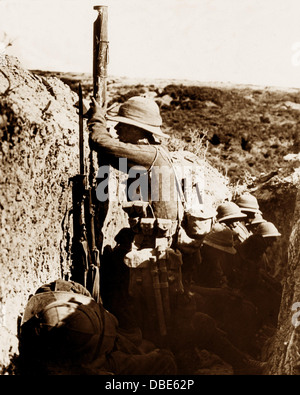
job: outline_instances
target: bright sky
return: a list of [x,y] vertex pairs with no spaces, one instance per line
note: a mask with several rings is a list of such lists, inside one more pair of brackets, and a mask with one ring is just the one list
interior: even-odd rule
[[300,0],[102,0],[0,0],[0,40],[4,32],[14,41],[12,47],[7,48],[7,53],[18,56],[25,67],[32,69],[83,72],[92,72],[92,63],[93,23],[98,13],[92,9],[94,5],[108,5],[108,34],[110,43],[108,72],[110,76],[119,76],[145,78],[163,78],[226,82],[293,87],[300,87]]

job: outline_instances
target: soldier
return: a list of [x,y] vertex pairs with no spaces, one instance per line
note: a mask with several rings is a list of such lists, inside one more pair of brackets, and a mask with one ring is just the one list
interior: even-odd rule
[[276,268],[271,264],[271,260],[268,257],[268,249],[273,247],[274,244],[278,239],[281,235],[274,224],[270,222],[264,221],[257,225],[255,229],[255,234],[259,235],[263,238],[264,242],[265,250],[262,256],[262,261],[264,262],[263,266],[264,270],[270,277],[270,278],[274,278],[274,277],[276,273]]
[[248,222],[246,225],[249,231],[254,234],[256,231],[258,225],[262,223],[267,222],[260,213],[255,213],[254,218],[249,221]]
[[148,342],[144,342],[141,336],[137,336],[134,341],[126,336],[119,329],[117,319],[92,298],[88,290],[81,285],[72,281],[65,281],[59,279],[49,284],[45,284],[36,291],[35,295],[31,296],[26,306],[20,332],[20,357],[24,371],[31,375],[78,375],[129,374],[176,374],[177,369],[174,358],[171,352],[167,350],[160,350]]
[[233,202],[227,202],[220,204],[217,208],[218,213],[216,218],[218,222],[224,224],[230,228],[234,233],[234,246],[242,242],[248,238],[250,234],[245,225],[243,221],[247,218],[247,215],[241,212],[240,208]]
[[262,214],[261,210],[259,209],[259,205],[257,200],[255,196],[251,194],[247,193],[240,195],[235,201],[235,202],[240,208],[241,212],[247,215],[247,217],[245,221],[246,226],[250,224],[257,214]]
[[251,340],[254,336],[258,327],[255,306],[244,298],[239,291],[239,284],[242,269],[236,257],[237,252],[234,246],[233,232],[226,226],[216,223],[209,234],[204,238],[201,250],[202,261],[199,279],[198,286],[191,287],[191,290],[200,295],[202,299],[198,300],[198,310],[205,312],[215,319],[223,330],[228,334],[229,339],[237,346],[245,350],[251,351],[252,345]]
[[[150,202],[155,216],[157,218],[177,220],[177,201],[176,194],[169,188],[175,188],[174,173],[167,154],[167,149],[162,147],[160,140],[170,137],[161,131],[162,120],[160,115],[159,108],[153,100],[143,97],[136,96],[131,98],[120,106],[117,116],[107,116],[108,119],[117,123],[115,129],[119,139],[114,138],[107,130],[103,110],[93,98],[88,124],[90,131],[90,142],[91,148],[99,152],[105,163],[109,163],[118,169],[120,168],[119,158],[127,158],[127,173],[134,166],[139,166],[144,170],[148,171],[148,176],[152,178],[147,186],[149,186],[148,190],[141,191],[141,195],[132,200],[141,200]],[[160,177],[162,169],[164,172],[164,178]],[[164,184],[162,180],[167,180],[168,182]]]
[[185,288],[188,288],[192,284],[198,281],[200,266],[201,268],[201,255],[200,248],[205,237],[211,230],[213,225],[216,212],[213,208],[205,208],[194,217],[190,212],[187,212],[178,234],[177,243],[178,248],[182,254],[183,263],[182,272],[183,279]]
[[201,255],[202,259],[201,268],[202,269],[199,275],[199,281],[201,285],[208,287],[223,287],[232,286],[234,281],[233,276],[233,268],[232,255],[236,254],[236,251],[233,245],[234,243],[234,233],[226,226],[218,223],[213,226],[212,230],[204,239],[201,248]]
[[[118,138],[114,138],[107,130],[105,115],[102,109],[94,99],[90,109],[88,124],[90,132],[90,146],[99,153],[103,161],[128,174],[127,194],[128,202],[122,205],[127,214],[133,237],[130,250],[124,257],[124,261],[130,269],[129,288],[129,294],[136,299],[137,307],[136,315],[143,330],[151,338],[155,337],[157,331],[152,326],[160,327],[161,337],[165,336],[168,317],[170,313],[170,306],[173,302],[171,293],[183,293],[181,281],[181,270],[182,260],[180,252],[176,248],[176,237],[179,226],[180,208],[180,202],[177,195],[174,169],[167,149],[163,147],[160,140],[169,137],[161,131],[162,120],[158,105],[151,99],[137,96],[129,99],[119,107],[118,114],[113,116],[107,114],[106,118],[117,123],[115,127]],[[138,169],[140,176],[139,188],[132,190],[132,178],[130,173]],[[168,269],[172,272],[172,287],[169,287],[168,276]],[[120,315],[116,312],[118,320],[127,327],[130,323],[123,322]],[[120,159],[126,160],[126,168],[120,166]],[[155,284],[154,293],[149,289]]]
[[[58,279],[41,287],[30,297],[26,306],[20,329],[20,373],[28,375],[163,375],[173,375],[177,373],[177,368],[173,354],[169,350],[156,348],[152,343],[145,341],[140,335],[133,339],[127,336],[119,329],[117,319],[92,298],[88,290],[78,283]],[[196,313],[193,318],[188,324],[188,341],[215,351],[219,350],[223,358],[234,366],[238,374],[261,372],[262,366],[232,345],[226,338],[225,334],[217,328],[215,323],[207,314]]]
[[281,236],[281,234],[273,223],[271,222],[264,221],[264,222],[259,223],[256,229],[256,234],[261,235],[263,238],[267,247],[268,247],[272,246],[277,239],[277,238]]
[[281,236],[274,224],[267,222],[262,222],[257,226],[255,234],[251,235],[248,239],[239,245],[237,249],[241,267],[243,267],[240,289],[247,299],[253,302],[257,307],[262,324],[264,323],[276,326],[281,296],[281,285],[269,274],[271,270],[266,253],[267,248],[272,246],[276,239]]

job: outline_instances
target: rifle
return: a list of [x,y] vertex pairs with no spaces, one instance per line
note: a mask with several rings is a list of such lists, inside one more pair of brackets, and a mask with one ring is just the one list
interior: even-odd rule
[[160,289],[162,301],[164,312],[164,317],[167,325],[170,324],[171,313],[170,306],[169,286],[168,279],[168,272],[166,258],[166,253],[165,249],[158,246],[157,248],[156,246],[157,261],[157,265],[159,272],[159,279]]
[[165,318],[163,305],[159,275],[159,270],[156,257],[151,257],[150,260],[150,264],[153,286],[154,294],[158,319],[159,328],[161,337],[162,337],[163,341],[165,341],[167,333],[167,330]]
[[100,289],[100,265],[99,252],[96,246],[95,240],[94,221],[94,213],[92,199],[92,192],[91,188],[87,186],[87,175],[85,171],[84,157],[83,102],[82,87],[80,83],[78,88],[79,100],[78,104],[79,108],[79,169],[80,173],[71,178],[73,185],[72,189],[73,207],[73,232],[72,251],[73,267],[72,280],[79,282],[88,289],[93,297],[98,303],[101,302]]
[[[108,6],[95,6],[93,7],[98,13],[97,17],[93,25],[93,96],[99,105],[106,110],[107,104],[106,94],[107,86],[107,75],[108,53],[107,25],[108,15]],[[97,187],[97,171],[99,167],[104,164],[101,157],[92,150],[90,150],[89,162],[90,166],[89,175],[89,181],[92,188],[91,200],[95,204],[92,206],[96,208],[97,214],[95,221],[99,230],[97,236],[98,248],[102,252],[104,235],[103,234],[102,229],[108,210],[108,202],[99,202],[96,198],[95,191]],[[91,249],[94,250],[96,255],[94,236],[93,235]],[[92,221],[94,223],[94,216]]]
[[78,174],[70,179],[72,183],[73,218],[73,228],[72,251],[72,259],[73,263],[72,268],[72,280],[78,282],[86,287],[87,285],[87,275],[90,259],[89,248],[86,229],[85,203],[86,193],[86,178],[84,162],[84,149],[83,126],[83,114],[82,91],[81,84],[79,84],[79,100],[78,104],[79,108],[79,174]]
[[[106,86],[108,55],[107,24],[107,6],[94,6],[94,9],[98,11],[98,15],[93,26],[93,95],[97,102],[104,108],[106,108]],[[89,188],[85,188],[87,197],[85,207],[88,243],[89,247],[89,267],[85,277],[86,285],[97,302],[101,302],[100,287],[100,254],[96,244],[95,225],[95,190],[94,183],[95,177],[93,151],[90,149],[90,155]],[[81,117],[80,126],[82,129],[82,109],[79,113],[79,117]],[[82,108],[82,96],[79,100],[79,104]],[[81,88],[78,92],[82,95]],[[81,151],[83,154],[83,146]]]

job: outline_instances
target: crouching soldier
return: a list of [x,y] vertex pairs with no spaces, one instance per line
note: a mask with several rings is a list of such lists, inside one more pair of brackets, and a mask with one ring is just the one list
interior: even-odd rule
[[261,215],[262,213],[259,207],[258,201],[257,201],[256,197],[248,193],[246,193],[241,195],[236,199],[235,204],[240,207],[241,212],[247,215],[247,217],[245,220],[245,224],[248,228],[257,215]]
[[119,331],[117,319],[93,299],[88,291],[81,285],[71,281],[57,280],[40,288],[30,297],[26,307],[20,329],[20,354],[22,370],[25,374],[40,375],[72,375],[76,374],[85,375],[119,374],[128,375],[151,374],[176,374],[176,367],[173,356],[170,351],[157,349],[150,343],[143,341],[142,337],[137,335],[135,339],[129,339]]
[[255,230],[255,234],[251,235],[248,239],[237,247],[238,257],[241,267],[243,267],[243,275],[241,278],[241,284],[240,288],[245,297],[256,305],[263,324],[270,324],[276,327],[281,297],[282,288],[280,283],[269,274],[271,264],[268,260],[266,253],[267,249],[272,246],[276,239],[281,236],[274,224],[270,222],[260,222]]
[[204,238],[201,250],[202,261],[199,276],[199,282],[190,289],[195,293],[198,310],[203,312],[213,317],[222,329],[228,334],[228,338],[239,348],[248,352],[253,350],[252,340],[258,328],[258,320],[255,306],[245,298],[238,290],[239,286],[240,268],[236,258],[237,252],[234,246],[234,233],[229,228],[222,224],[216,223],[209,234]]

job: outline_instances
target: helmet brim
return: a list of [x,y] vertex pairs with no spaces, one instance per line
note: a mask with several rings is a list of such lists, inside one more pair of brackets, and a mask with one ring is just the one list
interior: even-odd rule
[[153,134],[160,137],[166,138],[170,138],[170,136],[162,132],[160,127],[158,126],[153,126],[136,121],[126,117],[120,116],[116,116],[106,115],[106,119],[117,123],[122,123],[130,125],[136,126]]
[[233,215],[229,215],[219,218],[217,218],[218,223],[219,222],[229,219],[238,219],[236,220],[240,219],[248,217],[246,216],[248,215],[242,213],[240,214],[235,215],[231,214]]
[[258,224],[267,222],[265,219],[261,218],[259,219],[252,219],[254,220],[250,222],[250,225],[258,225]]
[[253,213],[262,214],[262,211],[258,209],[250,208],[248,208],[240,207],[240,209],[244,214],[244,212],[246,213],[248,212]]
[[281,236],[281,233],[277,232],[279,233],[273,233],[264,235],[260,235],[264,238],[273,237],[277,237]]

